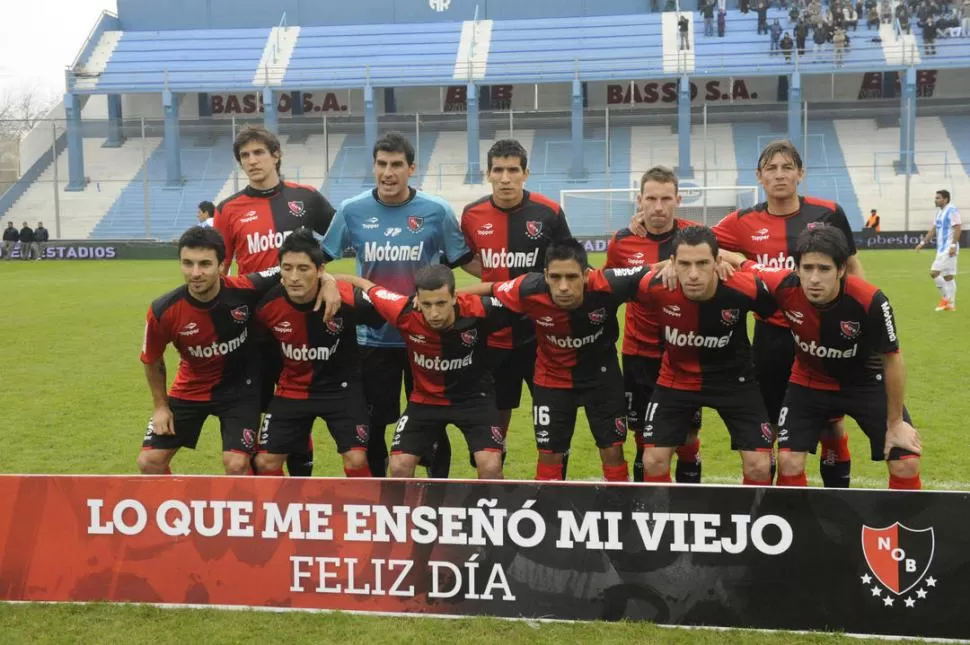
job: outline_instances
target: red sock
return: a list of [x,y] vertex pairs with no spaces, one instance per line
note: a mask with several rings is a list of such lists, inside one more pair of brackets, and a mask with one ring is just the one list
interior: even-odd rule
[[919,474],[910,478],[900,477],[890,474],[889,481],[889,489],[898,490],[921,490],[921,479]]
[[170,466],[166,466],[166,467],[163,474],[167,475],[171,475],[172,473]]
[[361,477],[372,477],[372,474],[367,463],[363,467],[356,469],[349,469],[344,466],[344,470],[346,477],[350,478]]
[[821,438],[822,454],[824,460],[831,454],[835,455],[835,462],[846,462],[851,460],[851,454],[848,447],[848,435],[844,434],[840,437],[825,437]]
[[625,460],[623,464],[615,466],[608,466],[604,464],[602,467],[604,475],[607,481],[612,482],[624,482],[629,481],[628,470],[628,466]]
[[699,437],[695,442],[681,446],[676,449],[678,460],[685,461],[685,463],[696,463],[698,459],[698,456],[701,443]]
[[807,487],[807,478],[806,474],[803,470],[800,474],[791,476],[784,475],[779,472],[777,476],[777,486]]
[[259,473],[257,475],[266,477],[270,476],[283,477],[284,475],[282,468],[275,470],[269,470]]
[[743,485],[748,486],[771,486],[772,484],[770,479],[764,481],[760,480],[751,479],[744,475],[743,480]]
[[545,464],[537,462],[536,481],[559,481],[563,480],[562,471],[562,466],[558,464]]
[[662,474],[654,476],[644,472],[644,483],[670,483],[672,482],[669,470]]

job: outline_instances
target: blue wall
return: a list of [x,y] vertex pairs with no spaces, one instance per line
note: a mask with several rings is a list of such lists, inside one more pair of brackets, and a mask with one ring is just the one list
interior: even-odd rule
[[[124,30],[146,30],[267,27],[278,24],[284,10],[290,25],[315,26],[383,23],[454,22],[473,19],[477,6],[480,19],[519,19],[636,14],[650,11],[651,0],[559,0],[555,2],[511,0],[450,0],[447,10],[435,11],[427,0],[356,0],[344,3],[331,0],[278,0],[268,3],[251,0],[169,0],[165,2],[154,0],[118,0],[118,15]],[[696,0],[681,0],[681,8],[696,7]],[[665,0],[657,0],[662,9]]]

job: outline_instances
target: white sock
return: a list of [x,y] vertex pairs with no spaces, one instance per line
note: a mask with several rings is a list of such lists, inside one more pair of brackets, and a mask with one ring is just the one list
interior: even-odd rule
[[956,286],[956,282],[955,278],[945,282],[945,294],[944,296],[951,305],[955,305]]
[[941,295],[941,297],[946,298],[946,283],[942,275],[937,275],[934,279],[935,284],[939,291]]

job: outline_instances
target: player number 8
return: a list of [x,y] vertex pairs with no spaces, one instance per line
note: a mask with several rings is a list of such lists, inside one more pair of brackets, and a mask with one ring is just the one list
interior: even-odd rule
[[534,416],[534,425],[543,426],[548,426],[550,423],[549,406],[533,406]]
[[784,426],[788,411],[788,407],[786,406],[781,408],[778,418],[778,426]]

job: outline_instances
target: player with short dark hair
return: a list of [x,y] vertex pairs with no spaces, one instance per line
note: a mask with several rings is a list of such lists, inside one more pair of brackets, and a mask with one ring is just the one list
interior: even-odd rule
[[724,280],[717,275],[719,243],[710,227],[690,226],[677,232],[672,245],[672,270],[677,276],[677,288],[670,291],[662,274],[652,274],[641,283],[637,301],[652,311],[662,332],[664,351],[658,378],[645,413],[643,433],[644,455],[644,480],[650,482],[670,482],[670,460],[676,446],[683,445],[692,418],[700,407],[711,407],[721,416],[731,436],[731,448],[741,452],[744,485],[769,486],[773,430],[756,381],[746,327],[749,310],[768,317],[776,308],[763,283],[753,275],[739,272]]
[[[492,188],[491,194],[467,205],[461,217],[461,230],[480,267],[480,276],[484,282],[501,282],[531,272],[541,272],[545,265],[545,253],[550,245],[572,237],[565,216],[559,204],[545,196],[526,190],[525,185],[529,175],[527,152],[518,140],[502,139],[495,142],[487,153],[487,178]],[[532,394],[536,351],[535,326],[528,318],[523,317],[512,326],[489,336],[489,359],[496,382],[496,400],[504,434],[508,431],[512,410],[519,407],[524,383]]]
[[930,274],[941,294],[941,299],[935,311],[955,311],[957,263],[962,226],[959,210],[951,202],[950,192],[944,189],[936,192],[934,200],[937,210],[933,225],[915,248],[920,251],[927,243],[935,238],[936,242],[936,256],[930,270]]
[[[179,448],[195,448],[205,419],[210,415],[219,417],[222,436],[223,461],[227,475],[248,474],[259,421],[258,391],[260,374],[249,342],[251,313],[262,295],[278,282],[278,272],[253,273],[242,277],[221,276],[220,267],[225,257],[225,245],[218,230],[196,226],[183,233],[178,244],[179,260],[185,284],[155,300],[148,311],[141,357],[154,403],[154,411],[146,432],[138,462],[139,469],[146,474],[170,473],[170,462]],[[170,389],[166,393],[165,347],[171,342],[180,354],[178,371]]]
[[[213,219],[213,226],[221,232],[226,242],[226,256],[223,268],[226,273],[235,259],[238,274],[265,270],[278,266],[279,255],[278,250],[286,236],[301,228],[308,228],[321,235],[325,233],[334,215],[334,208],[315,188],[283,180],[281,174],[282,147],[277,136],[263,126],[247,125],[240,130],[233,142],[233,156],[247,175],[248,186],[220,203]],[[276,343],[270,340],[258,343],[264,378],[260,398],[262,410],[267,410],[282,366],[282,360]],[[303,453],[292,453],[286,466],[292,476],[308,476],[312,475],[313,457],[312,445]],[[328,306],[333,309],[340,305],[332,301]]]
[[198,204],[198,209],[197,218],[200,226],[206,227],[210,227],[213,225],[213,221],[215,210],[215,205],[209,201],[203,201]]
[[325,421],[343,459],[344,471],[348,477],[370,477],[365,453],[369,436],[366,405],[363,394],[356,328],[357,324],[384,324],[361,292],[345,283],[337,283],[343,304],[333,317],[325,321],[313,309],[324,273],[324,254],[311,231],[302,228],[284,239],[280,249],[280,268],[281,284],[269,291],[256,308],[257,320],[277,342],[283,357],[283,366],[275,393],[260,428],[255,466],[259,475],[282,475],[283,462],[289,454],[305,451],[316,417]]
[[797,270],[749,265],[764,282],[789,321],[797,353],[779,420],[779,485],[806,486],[805,453],[816,450],[819,432],[827,420],[840,415],[852,416],[868,437],[873,461],[887,459],[890,489],[920,489],[919,465],[920,439],[904,407],[905,375],[892,307],[882,290],[856,276],[848,275],[847,267],[852,250],[844,235],[832,226],[805,229],[798,237],[794,254]]
[[[673,256],[673,242],[677,232],[696,223],[676,217],[681,200],[676,173],[664,166],[655,166],[642,173],[636,207],[645,217],[646,235],[641,237],[624,228],[615,234],[608,245],[605,268],[649,267]],[[622,368],[628,407],[627,414],[628,427],[635,438],[637,450],[633,468],[633,481],[644,482],[643,457],[643,438],[644,416],[660,371],[663,342],[656,318],[651,309],[637,301],[632,301],[626,307],[622,354]],[[698,434],[701,422],[701,414],[699,409],[691,421],[685,444],[676,449],[678,457],[674,480],[679,483],[699,483],[701,478],[700,440]]]
[[480,479],[501,479],[504,440],[494,399],[494,381],[488,369],[486,353],[488,336],[496,330],[507,326],[518,317],[505,309],[495,298],[455,294],[455,278],[450,268],[440,264],[425,266],[415,274],[416,294],[414,298],[390,291],[357,276],[338,276],[360,288],[367,289],[368,298],[387,321],[401,331],[406,343],[410,368],[414,381],[406,410],[398,422],[391,447],[390,472],[392,477],[412,477],[419,460],[439,438],[449,423],[457,426],[465,436]]
[[[390,291],[407,294],[414,293],[416,272],[423,266],[441,261],[451,266],[460,266],[471,262],[473,256],[465,242],[453,211],[447,201],[418,191],[409,186],[408,180],[416,170],[413,145],[399,133],[387,133],[376,142],[373,149],[373,171],[376,187],[342,203],[321,244],[329,261],[342,257],[346,248],[355,250],[358,275]],[[411,390],[411,378],[405,344],[397,330],[388,324],[376,329],[359,327],[358,338],[361,349],[365,397],[370,408],[369,426],[372,434],[368,449],[368,460],[373,476],[385,476],[388,447],[383,439],[385,427],[400,418],[400,392],[403,378],[406,392]],[[444,434],[435,452],[435,458],[429,470],[433,477],[447,477],[450,466],[450,447]]]

